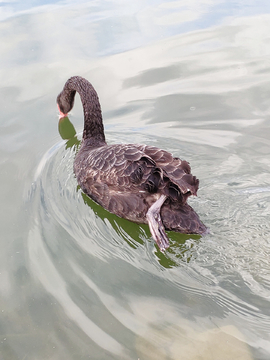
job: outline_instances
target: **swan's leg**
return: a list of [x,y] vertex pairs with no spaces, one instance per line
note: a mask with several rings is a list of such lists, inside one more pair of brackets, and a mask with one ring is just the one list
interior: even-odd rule
[[166,195],[161,195],[159,199],[148,209],[146,216],[150,230],[151,233],[154,239],[162,252],[169,247],[169,241],[167,235],[166,235],[164,226],[162,222],[160,213],[161,207],[166,199]]

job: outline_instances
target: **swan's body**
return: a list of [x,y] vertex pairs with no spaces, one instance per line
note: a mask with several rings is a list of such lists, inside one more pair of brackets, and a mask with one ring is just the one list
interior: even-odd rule
[[161,250],[168,248],[170,244],[164,229],[185,233],[201,234],[205,232],[206,228],[196,213],[186,202],[189,195],[196,195],[199,183],[198,179],[190,174],[190,167],[187,162],[174,157],[168,152],[152,146],[136,144],[124,144],[110,145],[106,144],[99,101],[95,90],[88,81],[77,76],[69,79],[66,83],[63,90],[58,96],[57,101],[61,117],[66,116],[73,106],[76,91],[80,94],[84,111],[84,129],[81,147],[75,158],[74,165],[74,170],[78,183],[84,192],[95,201],[109,211],[119,216],[138,223],[148,223],[151,232]]

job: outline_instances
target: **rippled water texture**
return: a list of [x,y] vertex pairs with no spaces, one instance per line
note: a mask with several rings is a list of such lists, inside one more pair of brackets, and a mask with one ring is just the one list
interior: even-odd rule
[[[267,1],[200,1],[144,2],[70,2],[0,3],[1,115],[0,121],[1,201],[0,308],[0,360],[60,359],[102,359],[261,360],[270,360],[270,183],[269,179],[270,157],[269,95],[270,9]],[[74,157],[81,140],[83,117],[79,96],[71,115],[58,123],[55,99],[67,78],[73,75],[84,76],[93,83],[99,95],[103,111],[106,135],[108,143],[133,142],[159,146],[190,162],[193,172],[200,180],[199,196],[189,201],[211,232],[203,237],[168,233],[171,246],[164,254],[157,249],[147,226],[134,224],[110,214],[85,196],[78,187],[72,170]]]

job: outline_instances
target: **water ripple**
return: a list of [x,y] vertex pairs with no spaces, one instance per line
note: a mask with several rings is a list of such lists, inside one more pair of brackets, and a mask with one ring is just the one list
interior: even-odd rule
[[[60,305],[66,317],[84,333],[97,347],[101,348],[113,358],[129,358],[132,354],[126,349],[134,348],[134,339],[139,339],[153,323],[162,324],[162,319],[157,320],[154,313],[150,315],[149,323],[133,312],[135,297],[147,296],[146,303],[152,300],[154,309],[160,301],[164,305],[169,299],[170,307],[176,308],[178,320],[188,314],[192,318],[209,314],[208,328],[222,324],[221,319],[231,319],[235,315],[245,324],[252,324],[253,331],[259,331],[266,337],[270,329],[269,310],[269,292],[270,282],[268,269],[269,243],[265,234],[269,234],[269,225],[263,224],[260,217],[254,216],[251,224],[249,214],[257,203],[263,204],[261,196],[267,191],[249,191],[250,187],[244,187],[244,178],[240,184],[231,178],[229,182],[214,182],[215,196],[202,197],[191,201],[198,212],[203,214],[204,220],[211,227],[211,234],[204,238],[173,233],[169,233],[171,246],[164,255],[155,246],[147,226],[134,224],[109,213],[84,195],[78,187],[73,172],[73,161],[78,145],[67,147],[64,142],[59,142],[45,154],[38,167],[31,194],[35,217],[28,238],[29,257],[33,275]],[[231,198],[239,204],[247,194],[242,207],[232,205]],[[246,340],[252,347],[252,336],[246,332]],[[202,192],[209,192],[210,183],[202,186]],[[182,300],[180,308],[177,300],[180,295]],[[265,206],[261,206],[264,215]]]

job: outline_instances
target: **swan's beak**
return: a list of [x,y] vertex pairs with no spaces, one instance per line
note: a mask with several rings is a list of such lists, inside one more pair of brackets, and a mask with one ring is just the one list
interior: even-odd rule
[[57,105],[59,113],[59,120],[63,118],[68,117],[68,114],[66,114],[62,113],[58,104],[57,102]]

